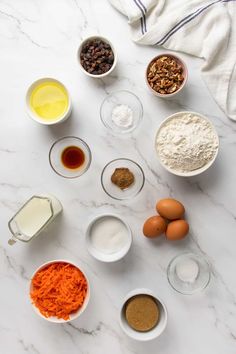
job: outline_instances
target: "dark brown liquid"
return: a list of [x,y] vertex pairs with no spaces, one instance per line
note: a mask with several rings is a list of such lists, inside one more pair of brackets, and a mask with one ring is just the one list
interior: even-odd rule
[[80,167],[84,164],[85,160],[85,155],[84,153],[79,147],[75,146],[69,146],[63,150],[61,157],[62,162],[65,167],[71,169],[76,169]]

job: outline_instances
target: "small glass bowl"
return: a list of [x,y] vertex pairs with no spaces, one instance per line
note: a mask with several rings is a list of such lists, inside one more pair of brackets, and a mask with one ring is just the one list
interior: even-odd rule
[[[109,162],[103,169],[101,176],[101,183],[103,188],[107,195],[114,199],[119,200],[124,200],[129,199],[137,195],[142,189],[144,185],[145,179],[144,173],[141,167],[135,162],[129,159],[125,158],[119,158]],[[112,183],[111,177],[116,168],[128,168],[134,175],[135,180],[133,184],[129,187],[123,190],[119,188],[119,187]]]
[[169,264],[167,270],[167,277],[169,282],[173,289],[180,293],[184,295],[191,295],[202,290],[206,288],[210,281],[211,272],[210,271],[210,267],[208,263],[202,256],[190,253],[184,253],[173,258]]
[[[62,177],[67,178],[75,178],[79,177],[85,173],[88,169],[91,163],[92,156],[91,151],[89,147],[86,142],[81,139],[77,137],[72,136],[68,136],[59,139],[53,143],[50,149],[49,154],[49,159],[50,165],[55,172]],[[75,146],[79,148],[83,151],[85,158],[83,165],[75,169],[71,169],[64,166],[61,159],[62,152],[69,146]]]
[[[130,133],[136,129],[140,123],[142,119],[143,115],[143,107],[141,102],[139,98],[133,93],[126,90],[121,90],[112,93],[106,96],[101,105],[100,110],[100,116],[101,120],[105,127],[115,134],[125,134]],[[132,110],[133,114],[133,122],[128,126],[120,126],[114,123],[112,119],[112,113],[114,108],[123,105],[128,106]]]

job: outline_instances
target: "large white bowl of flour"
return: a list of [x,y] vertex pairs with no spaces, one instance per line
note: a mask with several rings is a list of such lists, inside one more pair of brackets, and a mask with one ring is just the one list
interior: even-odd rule
[[219,138],[216,130],[210,120],[198,113],[185,111],[173,114],[164,120],[159,127],[155,139],[155,147],[161,165],[168,171],[173,174],[186,177],[195,176],[207,170],[214,162],[217,156],[219,148]]

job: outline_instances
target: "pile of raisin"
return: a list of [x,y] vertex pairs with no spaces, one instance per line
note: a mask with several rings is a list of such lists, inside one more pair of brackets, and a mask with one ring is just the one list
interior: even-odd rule
[[105,73],[110,70],[113,65],[114,61],[114,54],[110,45],[102,40],[98,39],[94,39],[86,42],[82,48],[80,55],[80,60],[83,67],[88,73],[95,75],[100,75]]

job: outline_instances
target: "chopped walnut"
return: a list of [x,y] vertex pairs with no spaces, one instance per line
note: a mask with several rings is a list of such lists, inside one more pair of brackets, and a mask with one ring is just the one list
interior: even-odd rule
[[170,94],[175,92],[179,90],[184,81],[183,68],[181,64],[175,59],[171,56],[161,56],[151,62],[148,69],[147,75],[147,79],[149,84],[152,89],[161,94]]

